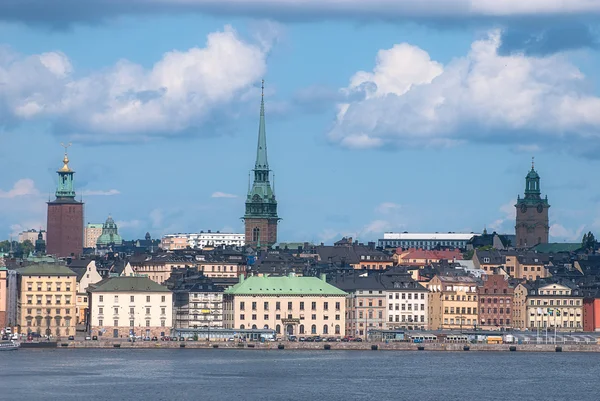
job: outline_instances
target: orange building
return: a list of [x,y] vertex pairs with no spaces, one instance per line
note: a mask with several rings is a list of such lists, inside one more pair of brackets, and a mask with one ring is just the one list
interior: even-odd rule
[[404,250],[402,248],[398,248],[394,257],[394,259],[397,265],[410,266],[425,266],[434,263],[439,263],[443,260],[451,261],[463,259],[462,254],[458,249],[448,250],[428,250],[411,248]]
[[584,297],[583,302],[583,330],[586,332],[591,332],[600,331],[600,293],[597,293],[590,297]]

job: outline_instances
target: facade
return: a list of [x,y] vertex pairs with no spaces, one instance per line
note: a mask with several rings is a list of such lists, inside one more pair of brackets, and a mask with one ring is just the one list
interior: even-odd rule
[[586,296],[583,301],[583,330],[586,332],[591,332],[600,331],[600,299],[598,291],[594,291],[594,293],[590,296]]
[[169,279],[173,270],[197,265],[196,261],[170,254],[160,254],[158,255],[143,255],[139,257],[131,258],[129,262],[133,270],[136,275],[142,275],[147,277],[158,284],[162,284]]
[[429,265],[433,263],[439,263],[443,261],[455,261],[463,259],[462,254],[459,249],[445,250],[427,250],[410,248],[404,251],[398,249],[394,258],[396,260],[396,264],[404,266],[420,266],[418,267]]
[[397,248],[419,248],[429,250],[438,247],[455,248],[466,249],[468,242],[475,236],[480,234],[470,233],[410,233],[406,232],[402,233],[397,233],[389,232],[384,234],[384,238],[378,240],[378,246],[384,248],[390,247]]
[[549,260],[548,255],[529,251],[517,251],[475,250],[473,261],[475,267],[482,270],[487,274],[492,274],[498,267],[502,267],[510,276],[519,279],[532,281],[539,279],[546,278],[550,276],[547,266]]
[[479,299],[479,327],[485,330],[500,330],[512,327],[512,315],[514,288],[510,283],[508,277],[502,274],[489,274],[483,276],[483,283],[478,287]]
[[477,289],[477,283],[474,278],[469,276],[449,275],[436,275],[427,284],[429,292],[429,330],[466,329],[478,327],[478,309],[479,307]]
[[92,334],[99,336],[106,336],[114,338],[124,338],[129,336],[160,337],[170,334],[170,330],[172,326],[172,317],[173,307],[171,291],[145,277],[113,277],[100,282],[88,290],[90,317],[90,330]]
[[174,328],[201,328],[205,327],[216,328],[223,328],[223,291],[222,287],[217,286],[209,279],[202,279],[192,283],[182,282],[180,286],[173,288],[174,305],[173,303]]
[[84,218],[83,202],[76,201],[73,183],[73,177],[75,172],[68,166],[69,161],[66,151],[63,160],[64,165],[61,169],[57,171],[59,179],[55,200],[48,202],[47,223],[47,253],[59,257],[68,257],[73,255],[77,256],[83,252]]
[[428,304],[429,299],[428,294],[428,290],[419,283],[413,279],[409,273],[394,274],[393,270],[382,274],[382,282],[384,283],[386,294],[386,329],[423,330],[428,329],[428,313],[429,309]]
[[95,248],[98,237],[102,234],[103,224],[88,223],[85,228],[85,241],[84,248]]
[[519,283],[514,289],[512,315],[512,328],[519,330],[524,330],[528,328],[529,320],[527,313],[527,297],[530,289],[529,285],[523,283]]
[[524,199],[519,196],[515,205],[516,211],[516,223],[515,227],[516,237],[516,242],[515,247],[520,248],[530,248],[536,245],[548,243],[549,235],[549,217],[548,212],[550,207],[547,197],[541,198],[540,181],[540,177],[535,170],[532,161],[532,167],[526,177],[526,185]]
[[530,331],[541,329],[555,329],[558,331],[583,331],[583,297],[578,289],[571,282],[552,283],[537,282],[530,288],[527,299],[527,308],[528,326]]
[[6,327],[7,322],[8,295],[7,288],[7,279],[8,271],[4,265],[0,265],[0,328]]
[[18,234],[18,242],[21,243],[28,240],[33,244],[35,243],[38,238],[38,234],[41,233],[42,235],[42,239],[46,240],[46,231],[42,230],[38,231],[34,229],[29,229],[31,230],[24,231]]
[[83,271],[79,272],[78,269],[70,266],[71,269],[77,273],[77,299],[76,303],[77,309],[77,324],[83,324],[87,322],[89,309],[88,293],[87,291],[88,287],[101,281],[102,279],[97,269],[95,260],[91,260],[83,267]]
[[264,277],[251,276],[246,279],[241,275],[239,283],[225,290],[223,297],[225,328],[254,329],[270,328],[275,330],[278,335],[343,336],[345,326],[346,296],[345,292],[327,283],[324,276],[320,278],[312,277],[297,277],[292,274],[284,277]]
[[112,246],[120,246],[123,242],[121,237],[118,233],[118,228],[116,224],[110,215],[109,215],[102,228],[102,234],[98,238],[96,242],[96,248],[100,248]]
[[76,330],[76,274],[65,266],[49,264],[35,264],[18,270],[20,286],[17,308],[17,320],[21,327],[21,333],[37,333],[41,335],[50,335],[56,337],[74,335]]
[[249,189],[245,205],[245,213],[243,217],[245,228],[245,240],[247,244],[253,247],[272,247],[277,241],[277,227],[279,219],[277,212],[277,203],[274,190],[271,186],[270,179],[270,171],[267,156],[267,149],[264,104],[264,92],[261,101],[260,118],[256,161],[254,171],[254,181],[252,187]]
[[237,233],[222,233],[219,231],[213,232],[210,229],[206,232],[202,231],[200,233],[178,234],[168,234],[163,236],[161,240],[161,248],[165,250],[170,250],[185,249],[189,247],[193,249],[202,249],[205,247],[215,247],[226,246],[243,247],[245,244],[245,235]]

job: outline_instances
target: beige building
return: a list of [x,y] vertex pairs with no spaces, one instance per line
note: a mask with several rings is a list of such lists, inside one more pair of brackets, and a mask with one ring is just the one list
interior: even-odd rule
[[88,301],[87,287],[93,284],[97,283],[103,279],[98,272],[96,266],[95,261],[91,260],[73,260],[69,266],[69,268],[77,274],[77,289],[76,304],[77,324],[85,324],[87,316],[89,302]]
[[7,271],[6,266],[0,265],[0,329],[4,327],[7,323]]
[[21,333],[28,333],[35,332],[42,335],[50,335],[54,337],[75,335],[77,318],[75,304],[77,287],[76,282],[76,274],[65,266],[50,264],[35,264],[18,270],[20,281],[19,296],[17,306],[18,321],[21,327]]
[[114,277],[102,281],[94,285],[88,291],[90,315],[90,330],[93,335],[115,338],[124,338],[131,335],[147,337],[161,337],[170,334],[172,326],[172,315],[173,309],[172,292],[165,287],[158,284],[145,277]]
[[465,276],[437,275],[426,284],[429,291],[429,329],[434,330],[459,329],[471,329],[477,326],[478,320],[478,306],[477,283],[473,277]]
[[[33,244],[35,244],[36,240],[38,240],[38,235],[40,231],[38,231],[34,229],[29,229],[31,230],[24,231],[18,234],[18,242],[21,243],[28,240]],[[43,240],[46,241],[46,231],[42,230],[41,231]]]
[[131,258],[129,262],[135,274],[146,276],[158,284],[163,284],[168,279],[169,279],[173,270],[183,268],[187,266],[195,266],[197,262],[193,261],[192,262],[188,259],[171,254],[160,254],[158,255],[143,255]]
[[261,329],[265,328],[274,329],[278,335],[317,336],[343,336],[345,331],[346,293],[339,289],[327,283],[324,276],[320,278],[312,277],[297,277],[291,274],[283,277],[250,276],[246,280],[242,274],[239,283],[225,291],[223,297],[225,328],[255,329]]
[[102,235],[103,224],[88,223],[85,228],[84,247],[87,248],[96,248],[97,239]]
[[516,286],[514,290],[513,303],[513,308],[512,312],[513,316],[513,328],[519,330],[525,330],[528,326],[527,303],[527,299],[528,293],[531,287],[528,284],[521,283]]
[[572,286],[568,281],[562,284],[556,283],[545,284],[539,283],[532,284],[527,297],[527,312],[528,324],[529,330],[546,329],[552,329],[556,328],[557,331],[583,331],[583,297],[579,290]]

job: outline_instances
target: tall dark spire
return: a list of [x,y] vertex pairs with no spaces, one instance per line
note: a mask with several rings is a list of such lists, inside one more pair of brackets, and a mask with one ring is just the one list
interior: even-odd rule
[[267,155],[266,129],[265,124],[264,97],[264,80],[262,80],[261,93],[261,97],[260,116],[258,137],[257,152],[255,167],[255,170],[266,170],[268,173],[269,169]]

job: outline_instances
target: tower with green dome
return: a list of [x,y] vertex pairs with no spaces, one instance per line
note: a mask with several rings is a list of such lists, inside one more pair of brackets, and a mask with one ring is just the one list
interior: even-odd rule
[[245,206],[245,213],[242,219],[245,224],[245,244],[255,247],[270,247],[277,242],[277,227],[279,219],[277,212],[277,202],[274,191],[270,181],[270,170],[267,157],[267,149],[265,119],[264,102],[264,80],[263,82],[261,100],[259,128],[257,149],[255,167],[253,171],[254,178],[252,186],[249,187]]
[[115,245],[120,246],[123,242],[121,237],[118,233],[118,228],[112,217],[109,215],[107,219],[103,225],[102,234],[98,238],[96,244],[96,248],[104,248]]
[[540,185],[540,177],[534,167],[533,158],[532,161],[532,166],[526,177],[526,184],[524,197],[518,196],[516,206],[516,242],[515,246],[518,248],[529,248],[541,243],[548,243],[549,239],[549,206],[547,196],[542,199]]

